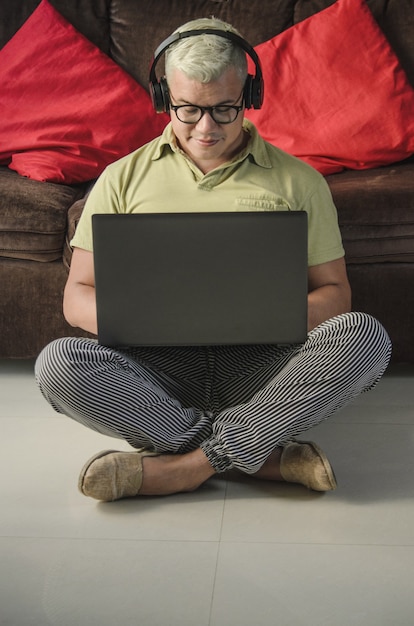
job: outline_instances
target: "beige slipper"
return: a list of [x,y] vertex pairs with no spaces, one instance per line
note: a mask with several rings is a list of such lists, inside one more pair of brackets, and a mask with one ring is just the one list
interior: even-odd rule
[[325,454],[315,443],[306,441],[296,441],[288,444],[284,447],[282,452],[280,466],[281,474],[285,481],[303,484],[310,489],[317,491],[327,491],[334,490],[337,485],[336,479],[332,468]]
[[142,484],[142,459],[147,456],[157,456],[159,454],[143,449],[129,452],[109,450],[99,452],[87,461],[81,471],[78,483],[79,490],[85,495],[101,501],[113,501],[123,498],[134,497],[138,494]]

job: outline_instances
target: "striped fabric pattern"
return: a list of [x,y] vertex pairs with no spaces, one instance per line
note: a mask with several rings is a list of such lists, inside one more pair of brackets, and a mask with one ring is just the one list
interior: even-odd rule
[[162,348],[134,348],[116,351],[84,338],[65,338],[54,341],[43,350],[36,362],[36,378],[43,395],[55,410],[100,433],[125,440],[134,448],[144,447],[162,453],[185,453],[200,447],[217,473],[234,467],[248,474],[258,471],[273,450],[329,417],[364,392],[375,386],[387,367],[391,353],[391,343],[385,330],[377,320],[367,314],[354,312],[340,315],[325,322],[310,332],[305,344],[284,346],[225,346]]

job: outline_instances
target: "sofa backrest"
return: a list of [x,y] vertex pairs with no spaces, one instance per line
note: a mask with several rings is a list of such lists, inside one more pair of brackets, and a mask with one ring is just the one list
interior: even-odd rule
[[[334,0],[124,0],[49,0],[53,5],[80,31],[112,58],[145,87],[148,83],[148,71],[154,50],[160,42],[176,28],[187,21],[196,18],[213,16],[232,23],[253,46],[269,39],[292,25],[333,4]],[[369,6],[398,56],[414,87],[414,0],[400,0],[393,2],[386,0],[367,0]],[[40,0],[1,0],[0,5],[0,48],[8,41],[38,5]]]

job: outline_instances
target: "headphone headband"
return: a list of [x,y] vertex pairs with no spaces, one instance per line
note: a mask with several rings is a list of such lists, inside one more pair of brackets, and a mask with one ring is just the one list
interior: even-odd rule
[[256,52],[248,42],[238,35],[230,31],[215,29],[199,29],[173,33],[158,46],[155,51],[149,74],[149,86],[151,98],[155,109],[157,113],[168,112],[170,107],[170,102],[167,83],[165,78],[157,79],[155,72],[156,66],[160,58],[170,46],[178,41],[186,38],[205,34],[219,36],[231,41],[246,52],[254,62],[255,66],[255,76],[248,74],[244,89],[244,99],[245,107],[258,109],[262,106],[264,88],[263,79],[260,61]]

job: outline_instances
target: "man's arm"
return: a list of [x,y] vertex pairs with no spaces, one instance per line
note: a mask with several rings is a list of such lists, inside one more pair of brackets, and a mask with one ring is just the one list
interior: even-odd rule
[[342,313],[350,311],[351,307],[351,290],[347,276],[345,262],[344,258],[336,260],[308,268],[308,283],[309,287],[308,302],[308,330],[311,330],[324,321]]
[[63,306],[63,310],[65,318],[70,325],[80,328],[97,335],[97,319],[95,289],[94,266],[93,253],[89,251],[79,248],[75,248],[72,257],[70,270],[64,293]]

